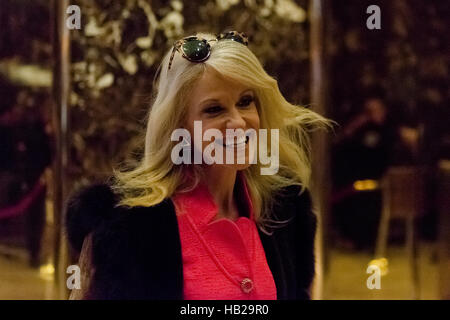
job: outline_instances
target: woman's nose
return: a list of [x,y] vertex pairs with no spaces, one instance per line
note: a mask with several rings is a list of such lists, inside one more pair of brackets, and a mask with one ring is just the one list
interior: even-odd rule
[[227,119],[226,128],[229,129],[236,129],[240,128],[245,129],[246,123],[245,119],[243,118],[241,113],[235,108],[234,108],[230,111],[229,115]]

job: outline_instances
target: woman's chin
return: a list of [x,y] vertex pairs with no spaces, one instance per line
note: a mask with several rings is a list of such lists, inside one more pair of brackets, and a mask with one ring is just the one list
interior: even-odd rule
[[244,170],[251,166],[251,164],[249,161],[248,157],[246,157],[245,162],[245,163],[240,164],[235,161],[234,163],[230,164],[225,163],[223,164],[215,164],[216,166],[223,167],[231,168],[236,170],[237,171]]
[[232,166],[238,171],[248,169],[246,168],[250,167],[251,164],[250,164],[247,162],[243,164],[236,164]]

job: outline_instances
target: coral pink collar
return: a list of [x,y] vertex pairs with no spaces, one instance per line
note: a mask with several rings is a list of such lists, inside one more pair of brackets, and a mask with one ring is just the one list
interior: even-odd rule
[[[189,213],[189,215],[197,226],[202,226],[207,225],[212,222],[218,213],[218,208],[205,183],[201,182],[192,190],[188,192],[175,194],[173,200],[180,214]],[[240,213],[241,217],[247,217],[254,221],[254,213],[253,206],[246,182],[246,179],[242,171],[238,171],[234,191],[234,195],[240,209]]]

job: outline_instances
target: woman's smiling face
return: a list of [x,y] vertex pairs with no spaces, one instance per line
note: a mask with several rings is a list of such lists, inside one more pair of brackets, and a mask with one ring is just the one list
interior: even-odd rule
[[[256,104],[256,99],[255,92],[251,89],[231,79],[224,77],[213,68],[208,68],[199,80],[190,94],[187,104],[187,111],[185,127],[194,138],[194,121],[202,121],[202,136],[205,131],[209,129],[218,129],[221,133],[226,143],[226,129],[241,129],[245,131],[252,128],[258,132],[260,125],[260,120]],[[230,140],[226,147],[221,143],[216,146],[216,150],[221,144],[223,148],[224,163],[227,149],[234,148],[234,158],[233,164],[224,164],[233,167],[237,170],[242,170],[248,167],[250,162],[249,157],[249,148],[248,139],[244,140],[236,139],[234,144],[230,145]],[[245,160],[244,164],[237,164],[237,149],[243,146],[242,143],[245,143]],[[202,145],[202,152],[211,143],[210,141],[204,141]]]

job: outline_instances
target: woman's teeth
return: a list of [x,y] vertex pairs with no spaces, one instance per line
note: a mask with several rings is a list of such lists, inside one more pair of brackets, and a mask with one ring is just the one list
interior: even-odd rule
[[227,142],[223,143],[224,148],[225,147],[229,147],[236,146],[243,144],[247,144],[249,140],[249,137],[247,136],[243,136],[236,139],[238,140],[235,142],[234,141],[234,137],[229,137],[231,138],[224,140]]

